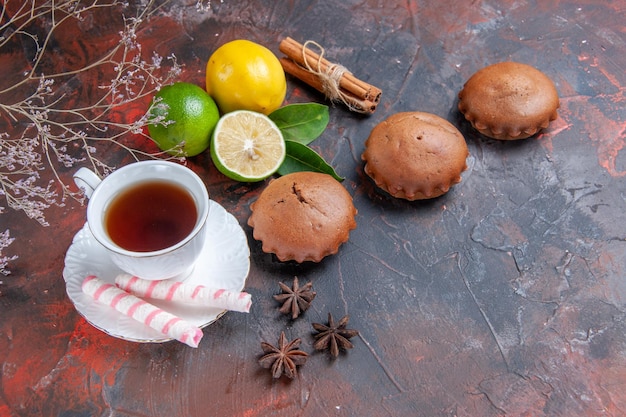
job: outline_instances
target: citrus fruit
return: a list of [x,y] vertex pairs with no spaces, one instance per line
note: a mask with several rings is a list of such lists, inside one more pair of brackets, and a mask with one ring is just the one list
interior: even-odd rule
[[194,156],[206,150],[209,146],[211,135],[219,119],[219,111],[215,102],[204,89],[194,84],[185,82],[178,82],[164,87],[155,95],[150,111],[150,118],[161,116],[163,120],[159,123],[149,124],[148,129],[150,136],[160,149],[176,156]]
[[285,141],[281,132],[274,122],[265,115],[260,113],[246,110],[240,110],[223,115],[219,121],[214,131],[210,147],[211,158],[218,170],[228,177],[237,181],[252,182],[263,180],[276,172],[284,160],[286,155]]
[[206,88],[209,94],[213,97],[222,113],[226,113],[237,110],[249,110],[259,112],[267,115],[281,106],[286,94],[286,80],[284,71],[277,57],[267,48],[251,41],[239,39],[229,42],[218,48],[209,58],[206,69]]

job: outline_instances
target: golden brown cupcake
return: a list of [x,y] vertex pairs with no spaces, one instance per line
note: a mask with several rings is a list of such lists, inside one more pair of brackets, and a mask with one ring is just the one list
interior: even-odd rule
[[422,112],[401,112],[391,116],[374,127],[365,143],[365,150],[361,156],[365,163],[364,170],[373,179],[377,186],[395,197],[411,200],[435,198],[447,192],[451,186],[461,181],[461,173],[467,168],[466,159],[469,154],[465,139],[456,127],[446,120],[433,114]]
[[267,253],[274,253],[280,261],[295,261],[299,263],[306,261],[320,262],[325,256],[337,253],[340,245],[348,240],[350,231],[356,227],[355,215],[357,211],[347,190],[336,180],[328,174],[312,172],[298,172],[282,176],[270,182],[251,206],[252,213],[247,224],[253,227],[253,237],[262,242],[262,250]]
[[486,136],[497,139],[508,140],[523,139],[531,136],[548,126],[551,121],[556,119],[559,102],[558,94],[554,83],[542,72],[529,65],[513,62],[501,62],[484,68],[475,73],[465,84],[459,95],[458,107],[460,111],[476,130]]

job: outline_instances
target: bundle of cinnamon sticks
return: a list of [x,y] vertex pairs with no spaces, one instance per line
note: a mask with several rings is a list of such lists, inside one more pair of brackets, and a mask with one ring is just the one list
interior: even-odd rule
[[320,55],[308,47],[288,37],[279,44],[279,50],[287,56],[279,59],[285,72],[299,79],[324,94],[333,101],[342,101],[351,110],[362,113],[371,114],[375,111],[383,90],[357,78],[344,67],[329,61],[323,57],[323,49]]

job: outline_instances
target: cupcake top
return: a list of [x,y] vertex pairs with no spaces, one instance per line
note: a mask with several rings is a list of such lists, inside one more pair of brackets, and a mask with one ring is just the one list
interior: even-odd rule
[[529,65],[513,62],[501,62],[483,68],[470,77],[459,94],[459,100],[458,107],[460,111],[476,130],[488,137],[505,140],[512,140],[530,137],[549,125],[550,121],[556,120],[559,103],[558,94],[554,84],[545,74]]
[[467,168],[466,159],[469,154],[465,139],[456,127],[446,120],[433,114],[422,112],[402,112],[394,114],[374,127],[365,143],[366,148],[361,157],[365,162],[364,170],[374,181],[378,187],[395,197],[410,200],[427,199],[440,196],[448,191],[452,185],[461,181],[461,173]]
[[328,174],[313,172],[296,172],[278,178],[270,182],[251,206],[252,213],[247,222],[253,229],[253,238],[262,241],[262,250],[267,253],[274,253],[280,261],[295,261],[299,263],[306,261],[320,262],[325,256],[337,253],[340,245],[348,240],[350,230],[356,228],[355,216],[357,211],[347,190],[336,180]]

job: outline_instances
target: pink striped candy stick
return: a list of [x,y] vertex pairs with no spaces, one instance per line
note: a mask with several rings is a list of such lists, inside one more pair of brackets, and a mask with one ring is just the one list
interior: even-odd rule
[[251,304],[251,295],[245,292],[237,292],[224,289],[219,289],[211,288],[200,285],[192,285],[170,280],[162,280],[158,281],[146,280],[127,274],[121,274],[116,277],[115,282],[118,287],[139,297],[143,297],[170,301],[191,302],[228,310],[242,312],[249,312]]
[[188,345],[192,347],[197,347],[203,335],[202,331],[196,326],[137,297],[119,289],[114,285],[106,282],[92,275],[85,278],[82,284],[82,291],[96,300],[115,309],[121,313],[143,323],[148,326]]

